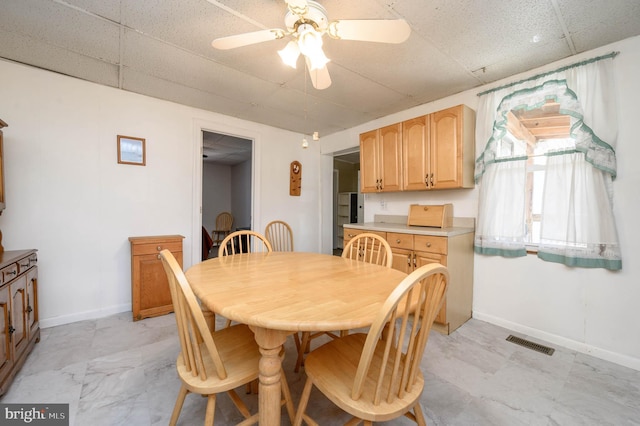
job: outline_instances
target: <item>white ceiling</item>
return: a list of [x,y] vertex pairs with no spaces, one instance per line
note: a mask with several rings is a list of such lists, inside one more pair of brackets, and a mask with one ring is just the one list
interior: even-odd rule
[[328,65],[333,83],[327,90],[313,90],[302,66],[295,70],[283,65],[277,53],[288,41],[284,39],[225,51],[213,49],[210,43],[215,38],[268,28],[284,28],[285,1],[277,0],[0,0],[0,57],[109,86],[306,134],[318,131],[321,137],[362,123],[497,80],[591,49],[640,34],[640,0],[320,0],[331,19],[405,19],[413,29],[409,39],[400,45],[337,40],[325,36],[324,50],[331,61]]

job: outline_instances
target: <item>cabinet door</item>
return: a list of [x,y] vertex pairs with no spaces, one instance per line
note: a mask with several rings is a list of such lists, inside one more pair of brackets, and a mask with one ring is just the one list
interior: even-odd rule
[[[140,319],[165,313],[171,312],[173,309],[172,301],[166,273],[159,258],[159,254],[134,255],[134,282],[138,282],[137,294],[137,298],[134,299],[134,312],[138,312],[135,319]],[[173,253],[181,267],[182,265],[182,253]]]
[[27,273],[27,309],[26,307],[27,315],[28,339],[31,340],[31,337],[39,327],[38,308],[38,301],[37,297],[38,293],[37,282],[38,278],[37,271],[37,267],[32,267]]
[[360,135],[360,173],[361,191],[362,193],[373,192],[377,192],[379,187],[378,182],[379,181],[377,159],[377,148],[378,130],[373,130]]
[[[437,253],[423,252],[419,251],[414,253],[414,260],[416,268],[432,263],[439,263],[445,266],[447,261],[447,256]],[[445,300],[441,309],[435,319],[435,322],[443,324],[447,324],[446,307],[447,301],[445,296]]]
[[392,248],[393,259],[392,268],[403,272],[408,274],[413,271],[413,264],[412,259],[413,253],[411,250],[395,248]]
[[381,192],[402,191],[402,124],[398,123],[380,129],[379,152],[378,160],[379,164],[379,170],[382,187]]
[[9,292],[9,286],[5,286],[0,289],[0,383],[4,382],[4,378],[11,372],[11,368],[13,364],[12,360],[11,341],[11,336],[9,332],[10,319]]
[[22,275],[10,283],[11,301],[11,324],[13,328],[13,332],[11,336],[12,344],[14,352],[14,360],[19,358],[22,353],[26,348],[28,343],[27,334],[28,327],[27,324],[27,304],[26,275]]
[[403,186],[404,190],[424,190],[429,188],[429,130],[428,132],[429,123],[428,116],[424,116],[403,122],[403,128],[402,132],[403,142]]
[[433,174],[433,189],[457,188],[462,187],[462,133],[463,105],[454,107],[431,114],[430,133],[430,169]]

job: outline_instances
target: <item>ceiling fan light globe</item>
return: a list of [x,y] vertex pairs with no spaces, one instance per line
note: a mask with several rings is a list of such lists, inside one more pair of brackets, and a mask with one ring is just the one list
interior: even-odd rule
[[294,41],[290,41],[283,49],[278,51],[278,53],[284,63],[292,68],[296,69],[297,60],[300,54],[300,50],[297,43]]
[[324,68],[330,60],[325,55],[321,48],[320,48],[311,55],[306,55],[309,59],[311,66],[311,70],[316,70]]
[[313,55],[315,51],[321,50],[323,43],[322,38],[322,34],[316,31],[312,26],[307,24],[302,24],[298,29],[298,45],[301,53],[307,56]]

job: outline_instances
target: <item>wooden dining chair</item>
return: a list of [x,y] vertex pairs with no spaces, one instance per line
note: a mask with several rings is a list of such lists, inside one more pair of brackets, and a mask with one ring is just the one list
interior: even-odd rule
[[[441,264],[433,263],[418,268],[404,279],[385,301],[367,333],[353,333],[329,342],[310,353],[305,359],[305,369],[307,377],[293,425],[300,426],[303,419],[309,424],[316,424],[305,412],[313,385],[336,405],[354,417],[347,424],[356,425],[364,421],[365,426],[375,422],[392,420],[403,415],[421,425],[426,424],[419,400],[424,387],[424,378],[420,366],[433,322],[443,303],[449,280],[448,269]],[[385,339],[380,338],[387,323],[396,324]],[[417,306],[410,305],[417,300]]]
[[375,264],[392,267],[393,257],[391,248],[386,239],[376,234],[366,232],[357,235],[350,240],[344,248],[342,255],[343,258],[355,259]]
[[[214,424],[214,419],[217,394],[224,392],[228,393],[233,403],[246,419],[242,424],[250,425],[258,422],[259,413],[251,414],[243,401],[234,389],[256,380],[259,374],[259,362],[261,355],[253,334],[247,325],[239,324],[214,332],[209,329],[196,298],[180,266],[170,251],[165,249],[160,252],[160,257],[168,279],[173,303],[181,350],[176,362],[178,376],[182,382],[170,421],[170,425],[176,424],[187,394],[194,393],[208,397],[205,416],[205,426]],[[283,398],[280,404],[286,406],[289,417],[293,420],[295,411],[284,372],[281,373],[281,383]]]
[[[385,266],[391,268],[393,259],[391,248],[387,241],[379,235],[372,233],[361,233],[350,240],[347,244],[342,253],[342,257]],[[314,332],[304,332],[294,335],[298,356],[294,369],[297,373],[304,362],[304,355],[310,351],[310,343],[315,339],[326,335],[333,339],[337,338],[338,334],[332,331]],[[348,330],[342,330],[339,335],[343,335],[348,334]]]
[[[222,242],[219,248],[218,257],[238,254],[242,253],[259,252],[272,252],[273,250],[271,245],[264,235],[254,231],[248,230],[242,230],[240,231],[236,231],[228,235]],[[231,324],[231,320],[227,319],[225,327],[229,327]]]
[[231,213],[227,212],[221,212],[216,218],[215,228],[212,233],[213,246],[217,246],[230,234],[234,219]]
[[264,235],[271,244],[274,251],[286,251],[290,252],[294,251],[293,233],[289,224],[280,220],[276,220],[267,224]]
[[219,257],[244,253],[259,252],[272,252],[273,249],[270,243],[265,236],[257,232],[250,230],[239,230],[231,233],[223,240],[219,248],[218,255]]

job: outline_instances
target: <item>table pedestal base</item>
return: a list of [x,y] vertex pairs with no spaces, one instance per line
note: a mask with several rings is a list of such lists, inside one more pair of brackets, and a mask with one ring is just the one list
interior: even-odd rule
[[260,408],[259,419],[259,425],[280,426],[282,392],[281,387],[281,360],[280,353],[289,333],[277,330],[271,330],[255,326],[251,326],[260,349],[261,357],[259,364],[259,404]]

